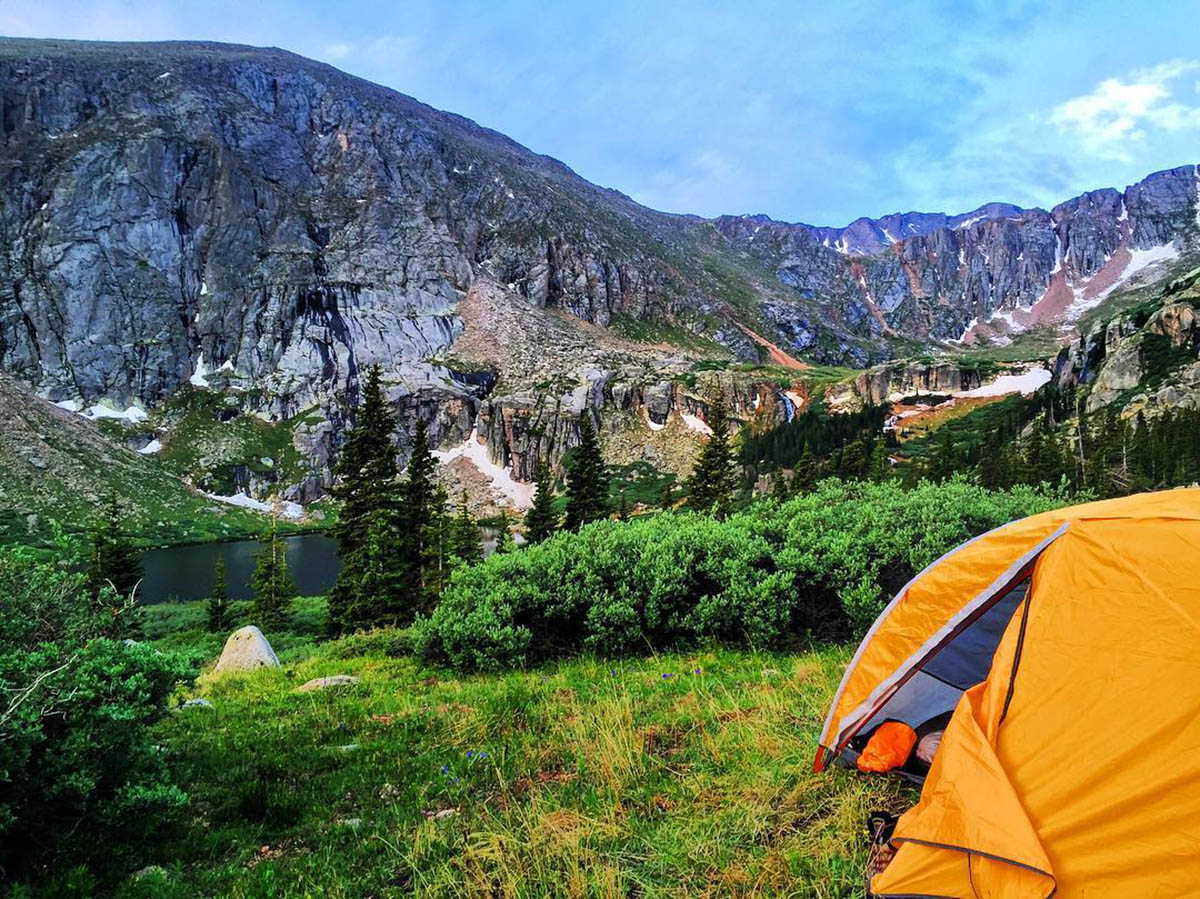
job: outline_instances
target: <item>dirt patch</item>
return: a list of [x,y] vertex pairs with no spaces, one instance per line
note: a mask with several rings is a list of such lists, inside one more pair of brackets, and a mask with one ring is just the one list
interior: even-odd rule
[[899,404],[893,405],[893,415],[905,415],[897,421],[895,432],[898,439],[902,442],[926,435],[951,420],[965,416],[975,409],[1005,399],[1005,395],[984,397],[956,397],[936,406],[906,406]]
[[800,370],[810,369],[810,365],[792,356],[778,346],[742,324],[738,323],[737,327],[767,350],[769,361],[775,365]]

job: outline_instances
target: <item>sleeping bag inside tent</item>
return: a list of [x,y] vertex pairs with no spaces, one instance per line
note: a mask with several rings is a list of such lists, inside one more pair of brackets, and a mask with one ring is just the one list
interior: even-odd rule
[[815,768],[854,762],[864,739],[887,721],[914,727],[952,711],[917,804],[900,818],[895,830],[896,856],[871,885],[875,895],[901,897],[1200,896],[1200,490],[1191,487],[1085,504],[1022,519],[971,540],[936,561],[904,587],[871,627],[845,673],[822,732]]

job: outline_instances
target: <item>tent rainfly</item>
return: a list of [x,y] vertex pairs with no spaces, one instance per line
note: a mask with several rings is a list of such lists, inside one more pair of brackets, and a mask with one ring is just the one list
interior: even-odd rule
[[1022,519],[971,540],[929,566],[902,589],[871,627],[844,675],[822,733],[815,768],[853,761],[862,738],[888,719],[917,725],[953,711],[917,804],[902,816],[895,830],[896,856],[871,885],[880,897],[1171,897],[1200,895],[1200,488],[1187,488],[1085,504]]

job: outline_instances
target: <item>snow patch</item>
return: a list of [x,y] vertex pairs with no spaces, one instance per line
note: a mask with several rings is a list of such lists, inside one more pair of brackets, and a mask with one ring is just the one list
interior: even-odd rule
[[155,454],[161,451],[162,445],[160,441],[156,438],[150,441],[138,451],[141,454],[146,455]]
[[979,222],[984,220],[987,216],[981,215],[967,219],[956,226],[955,230],[960,230],[965,229]]
[[996,397],[1019,392],[1026,396],[1032,394],[1049,381],[1052,376],[1050,371],[1044,367],[1038,366],[1020,374],[1002,375],[991,382],[969,391],[962,391],[954,394],[955,397]]
[[478,441],[477,428],[474,428],[463,444],[446,451],[435,451],[431,454],[443,464],[447,464],[459,458],[465,458],[472,462],[480,473],[490,478],[492,488],[505,496],[518,508],[528,508],[532,503],[536,485],[516,481],[509,468],[499,466],[488,458],[486,446]]
[[201,352],[197,360],[193,374],[189,377],[189,383],[194,386],[200,388],[209,388],[209,383],[206,378],[208,372],[205,366],[203,353]]
[[122,420],[131,423],[139,423],[147,420],[148,416],[145,410],[132,405],[124,410],[119,410],[103,404],[95,404],[84,410],[75,399],[56,403],[55,405],[68,411],[74,412],[89,420],[106,419]]
[[660,424],[654,421],[649,415],[648,410],[643,409],[643,417],[648,427],[653,431],[660,431],[665,429],[666,425],[665,423]]
[[889,244],[894,244],[898,242],[897,238],[892,235],[887,228],[882,228],[882,232]]
[[1131,259],[1119,276],[1107,287],[1090,298],[1085,296],[1086,286],[1072,289],[1075,299],[1064,315],[1069,320],[1074,320],[1087,311],[1097,306],[1107,298],[1112,292],[1128,283],[1133,277],[1143,270],[1155,265],[1176,259],[1181,253],[1173,242],[1145,249],[1130,251]]
[[207,282],[203,281],[201,283],[199,294],[200,296],[204,296],[208,294]]
[[218,370],[219,371],[226,371],[233,372],[234,368],[232,360],[226,360]]
[[691,430],[706,435],[712,435],[712,430],[704,420],[690,413],[680,412],[680,416],[686,427]]
[[277,511],[281,518],[298,519],[303,516],[303,507],[296,502],[285,501],[278,504],[278,510],[276,505],[255,499],[247,494],[242,493],[226,496],[204,492],[201,494],[214,501],[266,513]]

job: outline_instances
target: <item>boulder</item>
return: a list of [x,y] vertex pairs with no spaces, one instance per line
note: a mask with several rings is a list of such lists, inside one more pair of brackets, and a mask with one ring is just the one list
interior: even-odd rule
[[297,692],[308,692],[330,688],[353,685],[360,683],[360,678],[356,676],[344,675],[336,675],[324,677],[316,678],[309,681],[297,688]]
[[210,709],[214,707],[210,701],[204,698],[194,698],[188,700],[181,705],[181,709],[198,708],[203,708]]
[[220,658],[214,670],[215,673],[252,670],[263,667],[280,667],[280,662],[266,638],[256,626],[246,626],[236,631],[227,639]]

